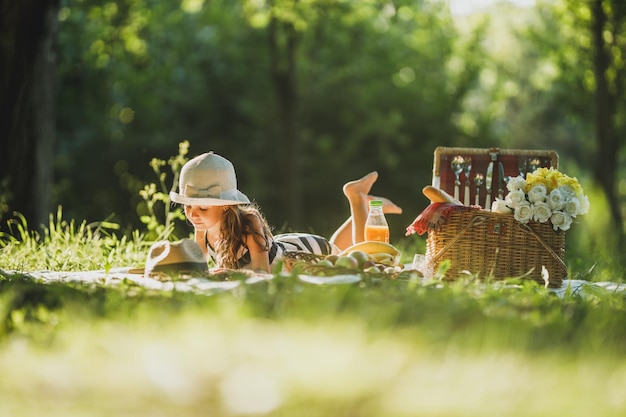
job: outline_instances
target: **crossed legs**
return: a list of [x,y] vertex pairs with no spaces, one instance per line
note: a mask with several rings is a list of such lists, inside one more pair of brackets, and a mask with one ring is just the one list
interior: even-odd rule
[[341,251],[356,243],[364,241],[364,230],[369,208],[369,201],[376,199],[383,201],[383,213],[398,214],[402,213],[402,209],[390,200],[382,197],[373,196],[369,194],[372,187],[378,177],[378,173],[374,171],[361,178],[347,183],[343,187],[343,192],[349,203],[351,216],[335,231],[330,240],[332,244],[333,242]]

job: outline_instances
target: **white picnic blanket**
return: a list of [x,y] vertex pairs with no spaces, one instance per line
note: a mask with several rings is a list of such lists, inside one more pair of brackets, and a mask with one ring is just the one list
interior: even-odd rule
[[[45,283],[52,282],[76,282],[109,285],[114,285],[129,281],[146,288],[155,290],[168,291],[192,292],[201,294],[210,295],[235,289],[242,285],[250,285],[275,279],[276,275],[254,273],[244,280],[221,281],[211,280],[201,276],[175,281],[168,280],[164,281],[138,274],[129,273],[130,268],[117,268],[107,271],[102,270],[90,271],[68,272],[49,271],[20,272],[20,274],[39,280]],[[596,289],[600,291],[617,292],[626,292],[626,283],[608,282],[593,282],[582,280],[563,280],[562,287],[546,289],[562,298],[568,291],[575,294],[586,295],[584,289]],[[313,285],[337,285],[358,283],[362,278],[357,274],[349,274],[324,277],[309,275],[297,275],[301,282]],[[7,271],[0,269],[0,275],[8,276],[17,274],[17,271]]]

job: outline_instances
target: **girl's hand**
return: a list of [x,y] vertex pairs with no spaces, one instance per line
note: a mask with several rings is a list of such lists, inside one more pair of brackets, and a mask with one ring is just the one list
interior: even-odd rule
[[227,273],[230,272],[234,272],[235,270],[230,269],[226,268],[214,268],[209,271],[212,275]]
[[234,273],[241,275],[246,275],[250,277],[254,276],[255,272],[251,270],[245,269],[238,269],[218,268],[214,268],[209,271],[210,275],[219,278],[223,280],[228,280],[229,276]]

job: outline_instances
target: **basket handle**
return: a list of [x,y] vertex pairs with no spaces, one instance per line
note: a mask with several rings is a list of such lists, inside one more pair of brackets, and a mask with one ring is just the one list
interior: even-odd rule
[[463,229],[458,233],[456,237],[452,239],[452,240],[433,255],[431,261],[432,262],[436,261],[456,243],[469,229],[475,225],[478,225],[482,223],[487,220],[487,217],[478,215],[473,217]]
[[549,254],[561,264],[565,271],[567,271],[567,266],[564,262],[552,248],[548,245],[545,242],[542,238],[527,225],[522,223],[518,223],[519,227],[524,231],[530,234],[547,250]]
[[[474,216],[468,223],[457,235],[456,237],[438,251],[432,256],[431,262],[435,262],[446,252],[472,227],[480,224],[487,220],[487,217],[483,216]],[[518,227],[535,238],[548,252],[551,256],[559,262],[566,272],[567,270],[567,266],[564,262],[549,245],[546,244],[544,240],[527,225],[518,222]]]

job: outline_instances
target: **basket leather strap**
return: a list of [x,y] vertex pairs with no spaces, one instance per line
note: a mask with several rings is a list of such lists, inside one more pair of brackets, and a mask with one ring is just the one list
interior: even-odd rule
[[545,242],[542,238],[527,225],[519,222],[519,227],[524,231],[530,234],[547,250],[549,254],[559,262],[563,267],[566,272],[567,270],[567,266],[564,262],[552,248],[547,244]]

